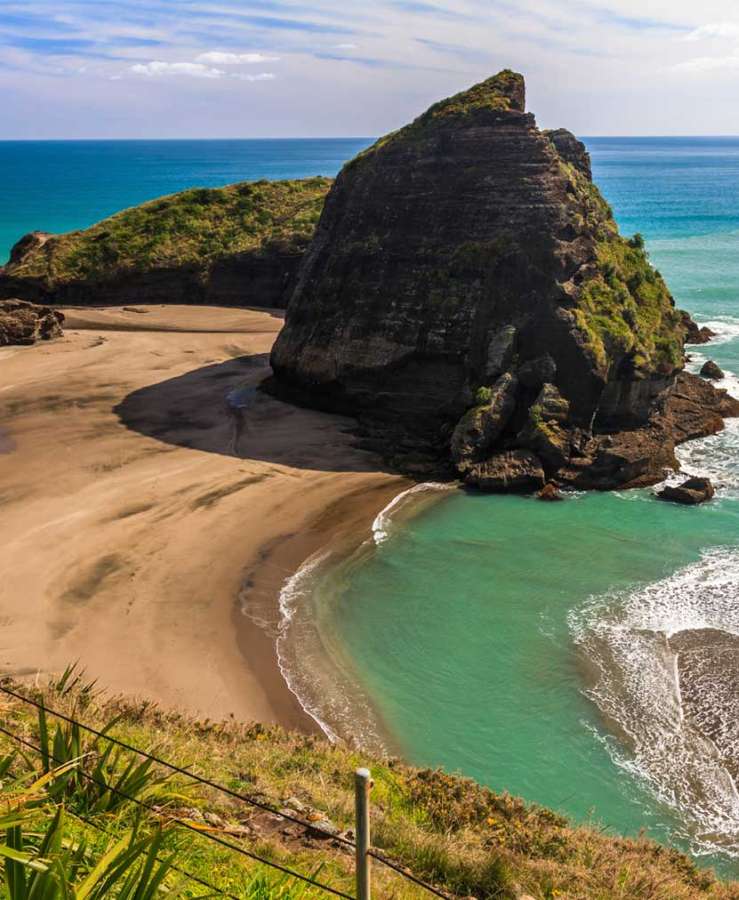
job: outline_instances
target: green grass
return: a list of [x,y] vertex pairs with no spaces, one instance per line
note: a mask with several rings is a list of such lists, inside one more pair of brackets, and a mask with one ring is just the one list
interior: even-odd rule
[[569,180],[575,199],[574,214],[579,220],[577,225],[587,225],[596,239],[594,268],[577,293],[574,317],[601,372],[605,376],[613,362],[626,356],[630,357],[635,371],[646,375],[656,372],[668,374],[683,363],[683,334],[680,324],[680,314],[675,310],[670,293],[662,277],[650,264],[642,236],[638,234],[627,240],[620,235],[610,207],[603,198],[595,185],[573,166],[561,162],[562,173]]
[[161,268],[191,266],[206,273],[209,265],[219,259],[240,253],[261,253],[276,248],[290,252],[302,252],[312,237],[331,183],[330,179],[317,177],[305,180],[247,182],[216,189],[194,189],[158,199],[123,211],[84,230],[53,237],[24,257],[18,265],[7,267],[7,272],[17,277],[44,278],[54,285],[77,280],[99,281],[127,272]]
[[[739,897],[738,885],[721,883],[681,854],[650,841],[607,836],[597,827],[574,827],[560,815],[441,771],[413,768],[396,760],[373,758],[355,748],[330,744],[317,736],[289,733],[277,727],[192,720],[147,704],[107,699],[78,685],[63,690],[52,684],[33,695],[98,728],[109,725],[111,734],[276,807],[299,801],[302,819],[328,818],[343,830],[353,827],[353,771],[367,765],[373,773],[372,820],[374,846],[419,876],[458,896],[514,898],[523,892],[537,898],[650,898],[656,900]],[[241,897],[314,898],[320,893],[167,822],[168,818],[184,818],[233,842],[347,892],[353,893],[353,854],[328,839],[316,839],[296,825],[271,821],[268,814],[176,774],[163,781],[155,770],[148,772],[136,795],[156,804],[161,817],[146,815],[138,821],[133,804],[112,810],[80,795],[86,788],[74,771],[65,775],[64,790],[48,790],[31,833],[41,834],[61,806],[65,808],[65,833],[71,843],[87,842],[91,864],[105,845],[137,829],[142,838],[157,835],[164,816],[160,857],[172,854],[174,864]],[[113,783],[130,765],[128,754],[103,759],[105,741],[74,735],[70,726],[62,727],[63,738],[57,738],[52,716],[47,716],[47,745],[66,755],[81,753],[84,772],[101,771]],[[44,740],[36,711],[12,700],[3,700],[3,726],[33,743]],[[414,898],[429,895],[380,864],[372,863],[377,897]],[[25,778],[40,777],[45,769],[37,754],[16,755],[8,775],[0,774],[4,790]],[[111,835],[94,835],[78,815],[85,815]],[[200,896],[203,891],[185,882],[183,896]],[[179,874],[169,871],[166,884],[178,885]],[[16,749],[3,737],[4,753]]]

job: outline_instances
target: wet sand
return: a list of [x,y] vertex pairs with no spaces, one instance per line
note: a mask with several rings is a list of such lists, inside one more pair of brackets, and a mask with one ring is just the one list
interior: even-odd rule
[[708,628],[680,632],[669,639],[670,648],[676,653],[681,698],[685,716],[692,727],[711,740],[735,783],[739,785],[739,717],[736,712],[739,705],[739,637],[730,633]]
[[408,482],[385,471],[377,457],[355,448],[348,419],[286,405],[255,389],[269,373],[268,352],[283,322],[279,312],[176,306],[66,310],[65,337],[49,344],[0,350],[0,669],[15,676],[60,671],[76,659],[106,687],[218,720],[229,715],[306,729],[316,728],[287,687],[278,669],[274,645],[280,586],[311,553],[330,542],[353,542],[367,536],[374,517]]

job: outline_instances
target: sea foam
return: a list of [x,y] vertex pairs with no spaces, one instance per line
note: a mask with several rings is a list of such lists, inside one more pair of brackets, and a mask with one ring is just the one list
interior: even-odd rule
[[[685,835],[698,855],[720,851],[739,857],[739,793],[718,747],[685,718],[677,666],[677,655],[670,646],[670,638],[680,633],[712,629],[739,636],[739,549],[718,547],[704,552],[700,560],[657,582],[630,592],[593,597],[583,608],[570,613],[570,625],[575,641],[596,672],[592,684],[586,691],[621,741],[606,743],[616,764],[648,782],[661,801],[674,808],[685,825]],[[712,709],[713,715],[730,724],[739,714],[739,697],[731,708]]]
[[458,488],[456,483],[425,482],[416,485],[396,495],[378,514],[372,523],[372,531],[374,543],[378,546],[385,542],[390,536],[392,522],[394,517],[407,502],[421,493],[432,491],[446,491]]

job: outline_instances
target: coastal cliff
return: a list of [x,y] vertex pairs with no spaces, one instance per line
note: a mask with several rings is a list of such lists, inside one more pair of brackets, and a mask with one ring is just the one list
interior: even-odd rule
[[660,274],[650,266],[641,237],[621,238],[610,208],[592,182],[589,157],[583,144],[565,130],[542,132],[526,109],[523,76],[506,71],[434,106],[409,125],[385,137],[346,165],[331,188],[315,235],[301,265],[289,304],[286,324],[273,349],[274,390],[299,402],[358,416],[366,446],[380,450],[395,466],[418,475],[455,472],[468,483],[489,490],[533,489],[551,479],[580,488],[631,486],[661,481],[665,467],[676,466],[673,449],[678,441],[719,430],[725,415],[739,415],[739,403],[682,370],[687,326]]
[[34,302],[72,305],[140,303],[199,304],[238,306],[283,307],[305,250],[313,234],[331,179],[317,177],[303,180],[246,182],[215,189],[194,189],[157,199],[121,212],[87,229],[57,236],[35,231],[23,237],[13,248],[9,262],[0,272],[0,299],[15,297]]

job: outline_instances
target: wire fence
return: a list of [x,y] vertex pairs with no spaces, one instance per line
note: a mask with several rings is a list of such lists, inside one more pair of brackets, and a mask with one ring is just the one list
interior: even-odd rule
[[[271,804],[230,788],[110,735],[0,683],[0,692],[43,713],[54,717],[166,769],[232,798],[300,826],[312,834],[318,830],[315,822],[310,822],[278,808]],[[354,896],[260,855],[181,818],[169,815],[154,806],[128,794],[114,786],[96,779],[93,775],[80,769],[79,774],[85,779],[146,810],[159,820],[182,828],[227,849],[310,885],[331,895],[351,900],[357,900]],[[368,847],[365,854],[430,894],[450,900],[452,896],[417,877],[405,867],[374,848]],[[42,756],[46,753],[58,765],[67,761],[56,758],[53,754],[1,725],[0,733]],[[214,886],[203,879],[174,865],[175,870],[219,895],[240,900],[237,896]],[[341,835],[331,835],[333,840],[357,852],[357,843]],[[105,831],[91,822],[86,822],[93,827]]]

